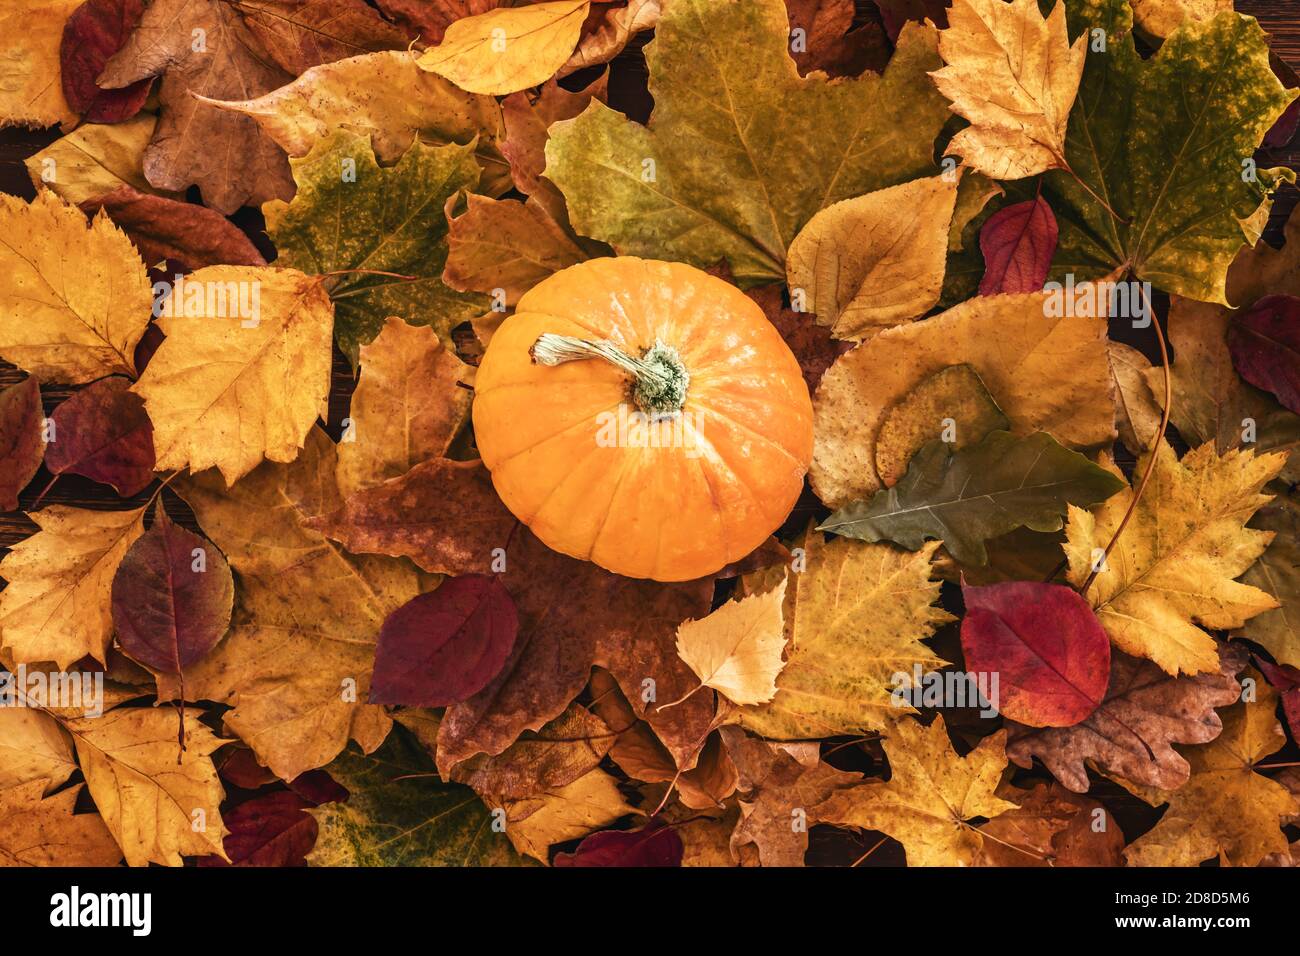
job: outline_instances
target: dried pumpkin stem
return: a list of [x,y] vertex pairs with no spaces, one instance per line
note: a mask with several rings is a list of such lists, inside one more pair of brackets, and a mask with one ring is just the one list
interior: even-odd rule
[[572,361],[600,358],[614,365],[633,379],[633,396],[641,411],[654,417],[671,416],[680,411],[684,404],[690,377],[676,349],[657,341],[639,358],[628,355],[608,340],[594,341],[544,332],[529,350],[535,363],[552,366]]

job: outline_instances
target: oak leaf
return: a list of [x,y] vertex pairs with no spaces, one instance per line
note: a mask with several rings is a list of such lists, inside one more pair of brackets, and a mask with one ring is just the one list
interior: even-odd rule
[[0,511],[13,511],[18,509],[18,496],[40,468],[46,448],[43,410],[38,382],[35,377],[30,376],[21,382],[0,391]]
[[928,727],[911,718],[900,719],[888,728],[884,746],[891,773],[889,782],[871,781],[834,793],[817,808],[819,819],[832,824],[882,831],[903,844],[909,866],[973,865],[979,858],[986,843],[982,831],[969,821],[979,817],[993,818],[1016,808],[1016,804],[994,795],[1008,759],[1004,752],[1004,730],[984,739],[964,759],[955,753],[941,715]]
[[[938,65],[933,28],[907,27],[884,74],[830,82],[824,75],[800,77],[789,52],[789,24],[782,0],[678,0],[668,5],[646,52],[655,109],[648,129],[595,102],[576,118],[556,124],[551,130],[545,175],[565,193],[573,225],[579,233],[610,243],[621,254],[673,259],[706,268],[725,257],[743,287],[784,279],[787,246],[816,212],[834,203],[933,173],[933,142],[946,117],[942,100],[925,73]],[[779,136],[782,149],[761,148],[760,140]],[[720,43],[720,37],[746,36],[745,44]]]
[[733,703],[744,706],[765,703],[777,694],[776,678],[784,665],[783,654],[787,638],[784,630],[783,611],[787,582],[783,579],[770,591],[728,602],[700,620],[686,620],[677,629],[677,653],[700,679],[703,686],[717,691]]
[[43,382],[79,384],[114,373],[135,374],[133,352],[149,321],[152,298],[145,268],[127,237],[102,214],[88,224],[80,210],[43,191],[30,204],[9,195],[0,195],[0,267],[6,278],[0,293],[0,356],[33,374]]
[[121,861],[122,853],[101,817],[96,813],[74,814],[74,807],[83,788],[79,785],[42,799],[42,787],[39,781],[0,789],[0,867],[114,867]]
[[[1271,533],[1245,528],[1250,516],[1270,499],[1259,491],[1279,473],[1284,457],[1236,450],[1219,457],[1211,443],[1190,451],[1180,462],[1166,442],[1161,445],[1138,460],[1136,474],[1143,474],[1152,453],[1156,459],[1149,484],[1098,574],[1092,572],[1133,502],[1133,490],[1121,490],[1090,512],[1071,505],[1067,530],[1068,578],[1077,588],[1093,578],[1084,594],[1116,647],[1130,655],[1149,658],[1172,676],[1218,670],[1219,656],[1213,639],[1204,629],[1240,628],[1247,620],[1278,605],[1262,590],[1235,580],[1251,566],[1272,540]],[[1102,465],[1119,477],[1120,471],[1103,456]]]
[[[1104,805],[1095,800],[1072,793],[1055,783],[1035,785],[1026,791],[1005,783],[997,791],[997,795],[1017,804],[1017,808],[1007,811],[980,827],[986,839],[975,865],[1002,867],[1047,866],[1121,866],[1125,835],[1108,815]],[[1096,824],[1100,820],[1106,824],[1099,829]]]
[[805,311],[816,313],[818,323],[831,326],[835,338],[857,340],[866,338],[886,327],[919,318],[938,302],[942,286],[949,227],[957,194],[957,179],[940,176],[905,183],[832,204],[813,215],[791,242],[787,255],[787,281],[793,295],[802,292]]
[[63,506],[49,506],[30,515],[40,532],[14,546],[0,563],[0,577],[9,583],[0,594],[0,635],[5,649],[16,663],[37,663],[51,661],[64,670],[86,656],[105,664],[112,637],[111,588],[113,576],[132,543],[143,533],[143,509],[120,511],[93,511]]
[[333,309],[320,279],[286,268],[213,266],[192,274],[172,290],[159,324],[167,337],[132,390],[144,400],[153,426],[158,470],[188,468],[194,473],[215,466],[232,485],[266,459],[280,463],[294,460],[317,417],[325,415],[330,382]]

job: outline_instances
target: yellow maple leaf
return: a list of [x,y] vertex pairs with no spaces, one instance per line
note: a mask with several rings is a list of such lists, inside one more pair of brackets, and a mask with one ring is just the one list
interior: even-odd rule
[[231,485],[266,459],[279,462],[293,461],[317,417],[326,417],[332,358],[333,307],[320,279],[287,268],[216,266],[195,271],[173,290],[159,324],[167,337],[132,390],[143,396],[153,428],[158,470],[190,468],[194,473],[215,465]]
[[[783,608],[788,652],[786,665],[776,678],[777,694],[770,702],[741,709],[731,720],[766,738],[792,740],[856,734],[885,728],[889,715],[907,713],[890,698],[896,673],[911,673],[914,664],[940,668],[945,662],[919,641],[952,617],[933,604],[939,593],[939,582],[931,579],[931,558],[939,542],[930,542],[914,554],[883,544],[871,544],[839,538],[824,543],[822,533],[807,531],[799,543],[807,567],[789,577]],[[746,592],[768,589],[788,571],[779,566],[745,578]]]
[[0,790],[0,868],[44,866],[77,867],[113,867],[121,861],[122,854],[99,814],[74,814],[76,801],[83,788],[79,785],[42,799],[42,782],[34,781]]
[[73,12],[81,5],[80,0],[0,0],[0,58],[4,63],[4,80],[0,87],[0,127],[15,125],[43,127],[59,124],[70,126],[77,118],[64,96],[60,76],[60,51],[65,24]]
[[41,191],[30,204],[10,195],[0,195],[0,309],[0,357],[25,369],[44,382],[79,384],[116,373],[135,374],[133,352],[149,321],[152,298],[145,267],[130,240],[102,213],[88,224],[85,214],[48,191]]
[[104,664],[112,637],[111,588],[114,575],[131,544],[143,533],[144,508],[124,511],[98,511],[51,505],[30,515],[41,531],[18,544],[0,563],[0,577],[9,583],[0,596],[0,641],[15,663],[53,662],[63,670],[87,655]]
[[552,0],[521,7],[501,8],[457,20],[448,28],[441,43],[425,52],[418,61],[419,67],[447,78],[467,92],[491,95],[504,95],[542,84],[553,76],[573,54],[590,6],[589,0]]
[[677,653],[701,680],[704,687],[712,688],[734,703],[744,705],[763,703],[772,699],[778,690],[774,681],[784,665],[782,655],[786,642],[783,613],[787,582],[783,579],[771,590],[726,603],[702,619],[684,621],[677,630]]
[[[1220,662],[1213,638],[1196,624],[1212,629],[1238,628],[1252,617],[1278,605],[1265,591],[1234,580],[1251,566],[1271,541],[1273,533],[1246,529],[1246,521],[1271,498],[1259,491],[1277,475],[1286,456],[1232,450],[1220,457],[1210,442],[1188,453],[1180,462],[1167,443],[1160,443],[1150,482],[1113,550],[1085,594],[1115,646],[1131,655],[1150,659],[1172,676],[1217,670]],[[1066,546],[1071,584],[1083,586],[1128,510],[1134,493],[1126,488],[1090,511],[1070,506]],[[1138,460],[1134,474],[1144,474],[1151,452]],[[1104,455],[1101,463],[1115,475],[1122,474]]]
[[1017,806],[995,794],[1007,762],[1004,746],[1005,730],[984,739],[966,758],[957,757],[940,716],[928,727],[908,717],[890,726],[883,745],[892,773],[888,782],[872,781],[835,793],[817,808],[819,821],[885,832],[904,845],[909,866],[973,865],[979,860],[985,835],[968,821],[978,817],[992,818]]
[[64,721],[64,725],[72,737],[92,798],[131,867],[152,863],[180,867],[183,856],[225,855],[222,843],[227,831],[218,810],[225,795],[210,755],[227,742],[215,736],[191,711],[184,720],[185,748],[181,750],[177,737],[177,714],[169,709],[119,708],[99,717]]
[[1064,151],[1069,117],[1080,83],[1087,52],[1087,35],[1081,35],[1071,47],[1067,33],[1065,2],[1058,2],[1046,19],[1040,13],[1038,0],[955,0],[948,14],[949,27],[939,33],[939,52],[947,66],[931,74],[940,90],[952,103],[952,109],[972,123],[953,137],[948,150],[962,157],[965,164],[996,180],[1022,179],[1052,169],[1068,169]]
[[1275,714],[1278,696],[1253,669],[1247,673],[1255,682],[1257,698],[1221,711],[1223,731],[1213,743],[1183,749],[1193,772],[1188,782],[1179,789],[1163,794],[1170,805],[1155,827],[1124,850],[1130,866],[1194,866],[1216,855],[1226,865],[1254,866],[1271,853],[1287,853],[1288,841],[1280,826],[1300,811],[1300,803],[1285,787],[1255,771],[1260,760],[1285,746],[1286,738]]

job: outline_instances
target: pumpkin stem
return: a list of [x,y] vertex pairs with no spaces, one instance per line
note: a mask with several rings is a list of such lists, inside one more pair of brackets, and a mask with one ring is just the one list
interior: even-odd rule
[[594,341],[544,332],[529,350],[535,363],[553,366],[571,361],[601,358],[621,369],[633,379],[633,397],[642,412],[656,418],[675,415],[683,408],[690,377],[676,349],[657,340],[640,358],[629,356],[608,340]]

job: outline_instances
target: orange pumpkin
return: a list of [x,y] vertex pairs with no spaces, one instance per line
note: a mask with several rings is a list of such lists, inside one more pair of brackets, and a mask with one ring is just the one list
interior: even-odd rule
[[473,421],[478,448],[504,504],[550,548],[631,577],[680,582],[711,574],[751,553],[785,520],[801,491],[813,444],[811,401],[796,359],[758,306],[733,286],[685,264],[619,257],[586,261],[551,276],[526,293],[493,336],[476,376]]

